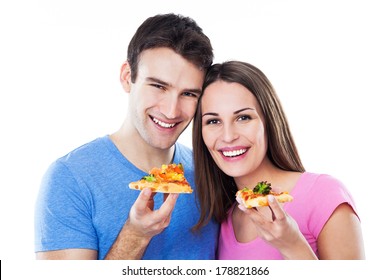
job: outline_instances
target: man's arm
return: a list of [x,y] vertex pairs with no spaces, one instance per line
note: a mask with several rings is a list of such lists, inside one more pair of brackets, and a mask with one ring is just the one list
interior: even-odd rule
[[141,259],[152,237],[160,233],[169,225],[172,212],[176,203],[178,195],[176,194],[170,194],[167,196],[165,201],[158,210],[153,211],[153,205],[154,207],[152,191],[148,188],[143,190],[130,210],[129,217],[118,236],[116,240],[105,257],[105,259]]
[[[168,195],[165,201],[158,210],[153,211],[154,202],[152,193],[150,189],[144,189],[140,194],[130,211],[128,219],[119,234],[116,240],[104,259],[141,259],[152,237],[160,233],[169,225],[172,212],[176,203],[178,194],[172,194]],[[36,253],[36,259],[43,260],[96,260],[98,257],[98,253],[96,250],[82,249],[66,249],[62,250],[56,250]]]
[[37,252],[36,255],[36,259],[39,260],[96,260],[98,255],[96,250],[84,249],[65,249],[63,250],[58,250],[42,252]]

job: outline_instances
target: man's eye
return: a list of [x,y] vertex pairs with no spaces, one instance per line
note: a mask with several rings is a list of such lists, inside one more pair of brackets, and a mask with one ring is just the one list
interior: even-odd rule
[[165,87],[161,85],[157,84],[149,84],[152,86],[158,89],[165,89]]
[[183,95],[186,96],[191,97],[198,98],[199,95],[191,92],[183,92]]

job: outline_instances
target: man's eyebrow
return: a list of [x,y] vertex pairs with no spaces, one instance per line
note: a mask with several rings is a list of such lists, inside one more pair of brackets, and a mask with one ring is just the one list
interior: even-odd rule
[[164,81],[154,77],[148,77],[146,79],[148,82],[152,82],[160,84],[166,86],[170,86],[172,85]]
[[[164,86],[171,87],[173,86],[169,83],[154,77],[148,77],[145,79],[149,82],[157,83]],[[200,95],[202,93],[202,89],[200,88],[196,88],[190,89],[192,88],[187,88],[182,90],[183,92],[187,92],[196,93]]]

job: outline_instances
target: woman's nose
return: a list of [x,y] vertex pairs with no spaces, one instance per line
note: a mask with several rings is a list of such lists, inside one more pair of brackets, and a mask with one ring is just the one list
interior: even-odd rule
[[224,125],[223,132],[223,140],[226,142],[231,142],[237,139],[238,137],[238,135],[233,125]]

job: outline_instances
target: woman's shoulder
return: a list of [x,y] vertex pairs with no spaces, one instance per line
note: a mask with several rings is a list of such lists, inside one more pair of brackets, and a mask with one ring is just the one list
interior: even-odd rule
[[304,172],[298,181],[298,184],[303,185],[307,191],[312,189],[316,190],[326,188],[324,189],[335,188],[345,188],[344,184],[337,178],[331,175],[327,174],[316,173],[308,172]]
[[296,219],[301,218],[301,223],[303,223],[314,236],[318,237],[319,234],[326,222],[338,206],[344,203],[349,204],[356,213],[355,205],[353,198],[342,181],[332,175],[308,172],[302,173],[302,175],[292,193],[294,201],[286,206],[292,216]]
[[294,193],[299,196],[303,195],[304,197],[309,198],[314,201],[328,201],[328,202],[332,200],[337,201],[345,201],[353,204],[353,199],[350,193],[347,188],[342,181],[332,175],[326,174],[306,172],[302,174],[295,188]]

